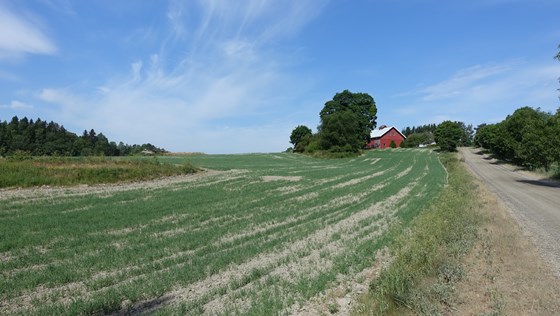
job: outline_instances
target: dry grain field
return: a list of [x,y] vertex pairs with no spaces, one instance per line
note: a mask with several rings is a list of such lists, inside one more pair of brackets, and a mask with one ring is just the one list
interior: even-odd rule
[[294,154],[205,155],[182,157],[161,157],[166,161],[179,164],[187,160],[206,171],[193,175],[133,184],[14,190],[0,190],[0,314],[44,315],[53,314],[140,314],[146,312],[160,314],[292,314],[345,279],[359,277],[361,273],[375,264],[377,251],[387,245],[432,198],[442,191],[447,175],[434,152],[416,149],[397,150],[371,151],[357,158],[330,160],[316,159]]

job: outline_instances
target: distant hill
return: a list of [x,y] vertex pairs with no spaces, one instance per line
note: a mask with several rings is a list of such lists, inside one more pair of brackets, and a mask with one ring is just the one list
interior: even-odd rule
[[81,136],[66,130],[63,126],[51,121],[51,122],[44,121],[39,118],[35,121],[24,118],[20,119],[15,115],[10,122],[0,120],[0,156],[9,156],[15,153],[24,153],[36,156],[49,156],[53,155],[66,156],[122,156],[140,154],[144,151],[156,154],[165,153],[165,149],[157,147],[149,143],[140,145],[129,145],[122,142],[117,143],[110,141],[101,133],[96,133],[93,128],[88,132],[86,129]]

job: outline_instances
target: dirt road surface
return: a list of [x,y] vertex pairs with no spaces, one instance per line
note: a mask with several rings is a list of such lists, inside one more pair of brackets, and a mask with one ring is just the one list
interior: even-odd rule
[[496,194],[509,209],[527,235],[531,237],[545,261],[549,264],[555,275],[560,277],[560,184],[551,181],[539,179],[538,176],[509,165],[502,164],[486,155],[481,154],[478,149],[468,148],[459,148],[460,153],[473,173],[486,183],[489,189]]

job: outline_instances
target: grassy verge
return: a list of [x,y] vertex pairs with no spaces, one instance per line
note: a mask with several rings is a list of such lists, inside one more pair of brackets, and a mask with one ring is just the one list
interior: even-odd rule
[[145,180],[174,175],[194,173],[198,170],[187,162],[180,165],[159,162],[156,158],[148,159],[116,159],[100,157],[77,158],[61,157],[37,157],[23,160],[8,159],[0,160],[0,188],[13,187],[26,187],[46,185],[60,186],[82,184],[114,183],[124,181],[130,181]]
[[435,201],[413,221],[409,231],[397,239],[394,248],[395,259],[389,268],[384,271],[370,285],[370,292],[362,298],[358,314],[398,315],[408,312],[419,314],[439,314],[442,308],[451,303],[453,296],[453,284],[462,278],[464,273],[460,260],[469,250],[477,239],[477,232],[481,221],[476,211],[480,206],[475,194],[473,178],[458,161],[456,154],[441,154],[442,162],[449,173],[449,184]]

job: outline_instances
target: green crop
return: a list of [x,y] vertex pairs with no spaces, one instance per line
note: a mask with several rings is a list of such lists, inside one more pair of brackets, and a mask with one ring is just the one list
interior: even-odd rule
[[81,192],[75,188],[59,191],[39,190],[11,196],[9,191],[0,191],[0,314],[99,314],[119,312],[152,311],[162,314],[276,314],[297,307],[336,283],[338,275],[353,275],[372,265],[377,251],[394,239],[388,228],[397,223],[404,228],[443,188],[446,176],[436,154],[430,151],[397,149],[382,151],[370,151],[359,157],[333,160],[316,159],[295,154],[208,155],[158,157],[163,162],[175,165],[189,163],[196,167],[209,170],[166,185],[150,185],[96,190]]

